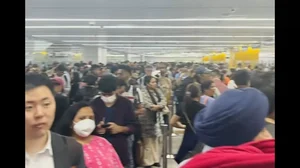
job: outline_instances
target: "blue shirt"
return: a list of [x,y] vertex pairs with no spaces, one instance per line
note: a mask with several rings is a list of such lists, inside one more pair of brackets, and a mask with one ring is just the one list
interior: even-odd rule
[[212,103],[215,99],[206,95],[202,95],[204,96],[201,96],[200,101],[200,103],[205,105],[208,106]]

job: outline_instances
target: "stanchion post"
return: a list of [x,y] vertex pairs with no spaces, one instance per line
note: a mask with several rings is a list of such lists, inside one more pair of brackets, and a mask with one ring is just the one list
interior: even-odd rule
[[[172,150],[172,140],[173,128],[170,124],[169,128],[168,137],[168,153],[167,157],[168,159],[172,159],[174,158]],[[170,104],[170,109],[169,118],[170,120],[173,115],[174,113],[174,107],[173,103],[174,105],[173,101],[171,106]]]
[[162,135],[163,133],[162,139],[163,143],[161,144],[163,145],[162,148],[163,164],[162,163],[163,167],[163,168],[167,168],[168,163],[167,160],[167,150],[168,144],[167,140],[168,126],[167,124],[163,124],[161,125],[162,131]]

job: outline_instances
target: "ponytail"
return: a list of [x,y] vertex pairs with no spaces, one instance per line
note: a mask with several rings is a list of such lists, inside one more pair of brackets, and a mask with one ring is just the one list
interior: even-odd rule
[[191,92],[187,91],[185,94],[184,101],[184,103],[186,106],[192,103],[193,99],[191,96]]

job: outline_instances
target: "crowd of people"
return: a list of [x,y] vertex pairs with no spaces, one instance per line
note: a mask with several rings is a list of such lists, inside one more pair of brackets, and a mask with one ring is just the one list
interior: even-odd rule
[[[163,62],[149,64],[145,62],[131,62],[127,61],[120,63],[96,64],[83,62],[71,64],[55,62],[48,65],[44,63],[40,65],[30,63],[25,68],[25,116],[26,168],[64,168],[68,167],[85,168],[110,168],[161,167],[162,145],[162,132],[161,125],[165,124],[185,130],[180,147],[175,157],[178,167],[187,168],[211,168],[215,167],[246,168],[272,168],[275,164],[274,128],[275,124],[275,74],[274,66],[258,65],[254,67],[238,64],[236,68],[228,68],[228,64],[211,64]],[[170,107],[174,102],[175,114],[170,117]]]

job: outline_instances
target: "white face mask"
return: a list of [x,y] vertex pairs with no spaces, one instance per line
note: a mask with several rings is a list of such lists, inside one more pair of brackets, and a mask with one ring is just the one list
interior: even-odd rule
[[82,120],[76,123],[75,124],[73,128],[73,129],[77,135],[81,136],[82,137],[86,137],[90,135],[94,130],[96,126],[95,123],[95,121],[90,119],[86,119]]
[[109,103],[113,103],[116,99],[116,95],[115,94],[113,95],[108,97],[102,96],[101,95],[101,99],[104,101],[102,102]]

